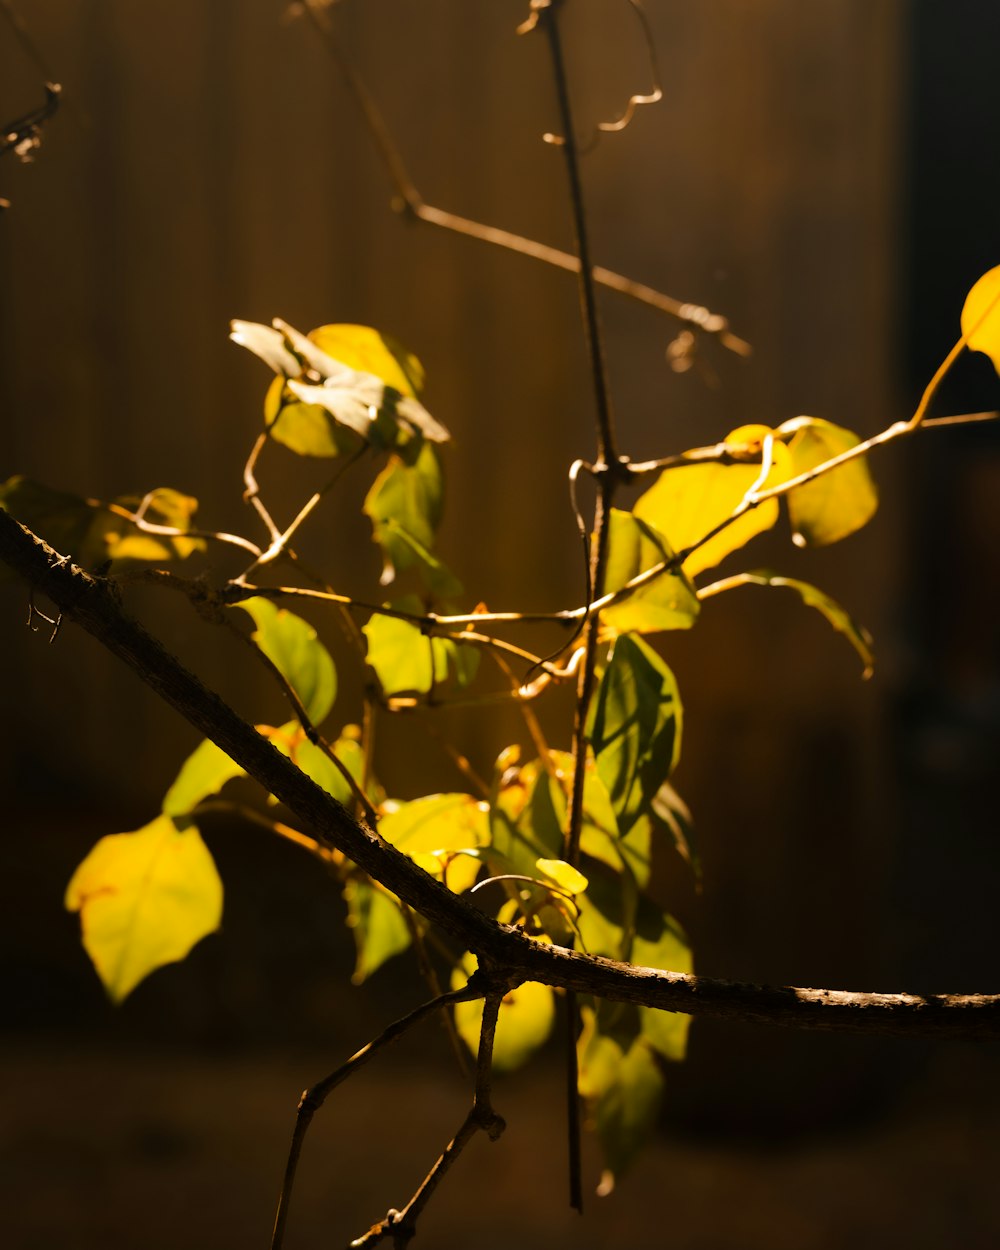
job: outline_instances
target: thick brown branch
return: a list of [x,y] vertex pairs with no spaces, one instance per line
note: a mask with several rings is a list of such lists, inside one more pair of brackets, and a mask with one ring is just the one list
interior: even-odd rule
[[71,564],[0,509],[0,558],[55,603],[66,619],[80,625],[133,669],[148,685],[286,805],[319,840],[339,850],[432,923],[504,972],[512,984],[532,980],[604,998],[725,1019],[817,1029],[997,1040],[1000,1036],[1000,994],[920,996],[758,986],[631,966],[532,941],[516,930],[500,925],[429,876],[318,787],[124,612],[111,586]]

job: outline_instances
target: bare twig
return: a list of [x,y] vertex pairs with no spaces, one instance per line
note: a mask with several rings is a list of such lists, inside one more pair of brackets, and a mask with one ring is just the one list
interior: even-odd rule
[[417,1220],[445,1176],[465,1148],[477,1133],[485,1132],[491,1141],[496,1141],[505,1129],[505,1122],[493,1109],[491,1100],[492,1058],[496,1026],[504,990],[486,991],[480,1035],[473,1106],[455,1136],[445,1149],[403,1210],[390,1210],[386,1217],[374,1225],[362,1236],[351,1243],[352,1250],[361,1250],[375,1245],[390,1237],[396,1247],[406,1246],[416,1233]]
[[[302,0],[302,8],[340,72],[361,113],[374,146],[388,173],[398,198],[398,207],[410,218],[491,244],[569,272],[580,272],[580,257],[513,233],[468,219],[426,203],[415,186],[374,98],[350,61],[343,53],[324,5],[315,0]],[[727,349],[744,357],[751,353],[750,345],[730,331],[726,318],[694,303],[680,301],[598,265],[593,270],[594,280],[601,285],[647,305],[696,331],[715,337]]]
[[304,1141],[313,1117],[336,1087],[366,1064],[383,1049],[399,1039],[414,1026],[433,1013],[458,1003],[482,997],[484,992],[472,978],[462,989],[441,995],[425,1003],[387,1027],[381,1034],[359,1050],[346,1062],[325,1078],[303,1092],[299,1103],[272,1235],[271,1250],[281,1250],[299,1160]]

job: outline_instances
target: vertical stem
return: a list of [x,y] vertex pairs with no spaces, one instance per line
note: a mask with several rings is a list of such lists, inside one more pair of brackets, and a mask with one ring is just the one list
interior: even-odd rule
[[582,318],[591,367],[592,381],[597,412],[599,466],[617,463],[618,457],[596,298],[596,293],[574,131],[568,85],[556,15],[561,0],[554,1],[539,11],[540,22],[548,38],[564,140],[561,146],[565,156],[571,201],[576,248],[580,260],[579,285]]
[[[577,253],[580,259],[579,284],[582,323],[587,346],[596,411],[598,456],[595,471],[597,490],[589,571],[589,600],[601,592],[607,555],[609,511],[623,467],[618,453],[596,297],[596,292],[567,78],[557,20],[557,9],[562,0],[555,0],[537,10],[548,40],[560,115]],[[575,867],[579,860],[587,744],[586,724],[595,686],[599,617],[595,612],[587,621],[584,637],[585,652],[578,679],[573,736],[573,781],[564,846],[564,858]],[[567,1074],[567,1123],[570,1205],[582,1214],[582,1191],[580,1153],[580,1111],[576,1041],[579,1028],[579,1012],[575,994],[567,993],[565,1051]]]

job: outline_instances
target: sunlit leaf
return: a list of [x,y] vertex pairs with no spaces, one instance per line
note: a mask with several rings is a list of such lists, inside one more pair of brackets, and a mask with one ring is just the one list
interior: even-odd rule
[[379,823],[379,833],[387,841],[410,856],[420,853],[438,854],[486,846],[489,840],[488,805],[465,794],[450,793],[425,796],[403,804],[382,817]]
[[982,352],[989,356],[1000,374],[1000,265],[990,270],[977,280],[966,298],[961,315],[961,328],[970,349]]
[[[390,695],[428,693],[434,684],[444,682],[452,673],[460,685],[466,685],[475,674],[478,659],[471,655],[475,649],[470,645],[424,635],[419,626],[406,619],[375,613],[363,628],[367,643],[367,662],[374,669],[385,694]],[[391,603],[392,609],[418,616],[422,614],[422,604],[417,596],[406,596]]]
[[[501,1005],[494,1039],[493,1066],[498,1071],[512,1070],[522,1065],[548,1039],[555,1020],[554,996],[550,987],[533,982],[526,982],[506,994]],[[455,1008],[455,1022],[458,1032],[474,1055],[478,1053],[483,1007],[481,999],[457,1004]],[[452,977],[452,988],[460,988],[476,968],[474,956],[466,955]]]
[[[356,800],[355,795],[341,771],[323,749],[303,737],[292,752],[292,758],[296,765],[320,787],[349,809],[354,807]],[[355,737],[342,735],[332,746],[335,754],[360,787],[363,778],[364,756],[361,746]]]
[[490,804],[491,844],[518,872],[530,877],[535,876],[538,859],[557,859],[562,853],[566,806],[565,792],[557,779],[550,777],[537,760],[524,765],[498,769]]
[[214,862],[194,825],[181,831],[169,816],[161,816],[137,832],[111,835],[101,839],[76,871],[67,889],[65,902],[69,911],[80,911],[84,945],[111,999],[121,1002],[151,971],[184,958],[198,940],[219,928],[222,908],[222,886]]
[[355,984],[360,984],[392,957],[407,950],[412,940],[412,935],[397,901],[384,891],[361,880],[351,879],[345,883],[344,896],[348,910],[347,922],[355,942],[357,957],[352,979]]
[[[679,572],[664,574],[636,590],[620,602],[602,610],[602,624],[617,632],[649,632],[687,628],[693,624],[699,609],[699,603],[686,576]],[[620,589],[646,570],[669,560],[674,554],[666,540],[651,525],[628,512],[612,509],[609,515],[609,548],[602,594],[611,593]]]
[[[446,661],[437,663],[431,639],[423,635],[418,626],[406,620],[376,613],[362,628],[367,640],[367,662],[374,670],[386,695],[405,693],[428,693],[436,680],[443,681],[447,673]],[[402,610],[420,610],[419,601],[407,599],[391,605]]]
[[580,871],[561,859],[546,859],[542,858],[537,861],[536,867],[545,877],[550,879],[564,891],[572,895],[583,893],[588,888],[588,880]]
[[337,686],[335,668],[330,654],[318,640],[316,631],[308,622],[261,596],[241,601],[238,605],[251,616],[256,626],[253,637],[259,647],[275,665],[296,693],[312,722],[319,725],[326,717],[334,704]]
[[585,1006],[581,1011],[584,1026],[578,1042],[579,1088],[594,1121],[606,1168],[599,1192],[608,1194],[648,1139],[656,1123],[664,1087],[664,1078],[650,1047],[641,1035],[630,1040],[600,1031],[597,1013]]
[[682,715],[680,699],[674,676],[656,652],[640,639],[627,635],[617,639],[595,699],[588,735],[595,755],[597,770],[611,798],[620,832],[624,834],[676,765],[680,754]]
[[[700,463],[665,469],[652,487],[641,496],[633,508],[633,515],[651,525],[665,537],[673,551],[680,552],[698,542],[733,514],[760,477],[761,463]],[[719,563],[723,558],[775,524],[779,512],[777,500],[770,500],[747,512],[697,549],[682,565],[689,578]],[[748,426],[732,432],[727,439],[735,449],[751,453],[771,431],[762,426]],[[772,448],[773,464],[765,485],[775,485],[787,476],[788,462],[783,446],[775,440]]]
[[374,538],[382,550],[384,567],[381,581],[383,585],[391,583],[397,573],[413,568],[419,572],[428,588],[439,598],[446,599],[461,594],[461,585],[442,562],[432,554],[436,531],[440,522],[443,503],[443,480],[436,450],[428,443],[422,443],[412,464],[394,454],[376,479],[364,502],[364,510],[372,521]]
[[[789,492],[787,501],[793,540],[798,546],[831,544],[853,533],[868,522],[877,509],[878,497],[865,457],[859,457]],[[858,445],[860,439],[850,431],[818,418],[798,417],[783,424],[778,432],[787,438],[787,449],[791,459],[790,477],[797,476]]]
[[[205,539],[179,536],[175,537],[146,533],[126,519],[99,508],[95,517],[95,527],[100,526],[100,536],[105,545],[107,557],[119,561],[163,561],[175,558],[184,558],[196,551],[206,549]],[[144,519],[148,522],[184,531],[191,528],[198,504],[196,499],[170,488],[162,487],[147,495]],[[142,501],[134,497],[123,497],[114,501],[135,511]]]
[[424,384],[424,369],[417,357],[405,349],[393,338],[367,326],[350,324],[330,324],[313,329],[308,336],[326,355],[355,369],[377,377],[404,396],[416,398]]
[[864,664],[863,678],[870,677],[874,668],[873,640],[868,631],[854,620],[842,606],[829,596],[811,584],[795,579],[786,578],[766,569],[759,569],[737,575],[727,580],[734,587],[741,585],[771,586],[788,588],[799,595],[803,603],[821,612],[835,630],[842,633],[852,645]]
[[176,818],[185,816],[208,797],[218,792],[228,780],[245,775],[244,770],[237,764],[211,740],[205,739],[185,761],[163,800],[163,814]]

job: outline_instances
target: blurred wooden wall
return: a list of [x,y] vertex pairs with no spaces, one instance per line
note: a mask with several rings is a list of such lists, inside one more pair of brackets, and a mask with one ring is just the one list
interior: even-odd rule
[[[205,522],[224,528],[250,524],[240,501],[242,457],[259,428],[265,369],[226,342],[228,318],[285,318],[303,329],[331,320],[377,324],[412,347],[428,367],[427,404],[455,433],[443,551],[476,599],[496,607],[557,608],[580,599],[579,555],[564,482],[570,461],[593,453],[592,410],[572,279],[393,215],[390,188],[334,68],[304,21],[286,21],[280,0],[36,0],[26,17],[66,95],[35,166],[0,168],[13,207],[0,221],[0,473],[21,472],[99,497],[169,484],[199,496]],[[736,425],[813,413],[870,434],[901,414],[894,384],[903,0],[648,1],[665,97],[583,161],[597,261],[666,291],[724,312],[755,349],[747,362],[706,344],[703,369],[674,375],[663,357],[675,326],[612,295],[601,298],[622,448],[639,458],[718,439]],[[663,639],[687,703],[687,742],[679,785],[698,815],[707,878],[702,902],[678,886],[678,905],[699,939],[699,967],[736,976],[870,982],[881,970],[880,928],[871,911],[881,888],[891,809],[882,726],[892,672],[900,506],[890,454],[878,463],[884,507],[868,533],[835,549],[802,555],[782,537],[749,558],[823,584],[880,635],[882,673],[864,686],[855,656],[813,613],[751,589],[710,603],[694,636]],[[560,245],[571,243],[561,156],[539,138],[557,123],[542,39],[514,37],[524,0],[343,0],[332,14],[428,202]],[[194,736],[93,644],[67,628],[52,647],[23,629],[24,592],[3,590],[5,788],[32,812],[60,795],[144,821]],[[592,0],[569,6],[570,50],[581,132],[649,82],[643,44],[624,4]],[[258,719],[280,714],[269,694],[184,606],[146,596],[142,609],[164,613],[174,647]],[[358,589],[377,564],[351,493],[316,522],[312,551],[334,551],[345,583]],[[33,103],[37,83],[0,27],[0,100],[6,117]],[[266,497],[287,516],[311,475],[279,452],[261,468]],[[500,717],[468,724],[470,752],[483,768],[518,726]],[[384,773],[406,778],[400,763],[387,758]]]

